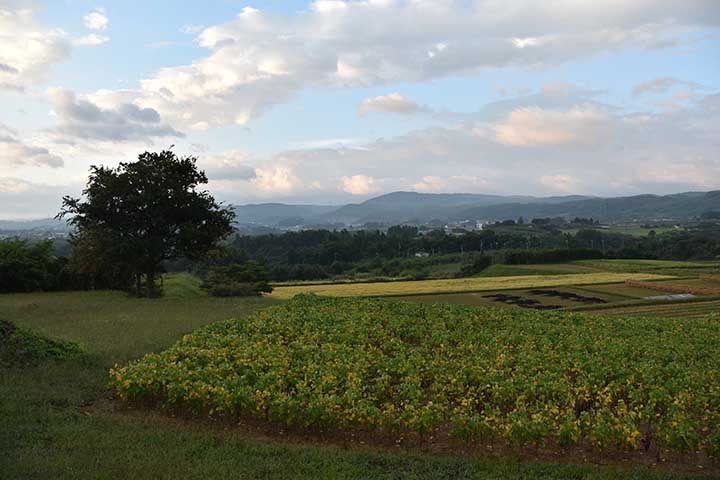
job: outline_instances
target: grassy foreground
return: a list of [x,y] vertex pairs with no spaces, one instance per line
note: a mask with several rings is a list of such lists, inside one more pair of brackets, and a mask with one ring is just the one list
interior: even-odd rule
[[689,474],[658,473],[643,467],[631,468],[566,465],[554,463],[521,463],[513,459],[477,458],[420,455],[409,453],[382,453],[322,445],[286,443],[255,438],[236,428],[215,426],[202,422],[180,422],[150,411],[118,411],[114,403],[107,401],[107,370],[114,364],[166,348],[185,334],[200,326],[232,316],[241,317],[273,303],[265,299],[221,300],[201,297],[171,298],[154,301],[128,299],[113,292],[79,292],[54,294],[0,295],[0,317],[64,340],[77,340],[89,354],[84,358],[47,360],[0,367],[0,479],[53,478],[248,478],[375,478],[580,479],[663,479],[700,478]]

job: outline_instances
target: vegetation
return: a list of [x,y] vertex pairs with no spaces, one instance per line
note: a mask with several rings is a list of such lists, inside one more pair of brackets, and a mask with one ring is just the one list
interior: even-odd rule
[[672,283],[661,283],[632,280],[626,280],[625,284],[632,287],[643,288],[660,292],[665,292],[673,294],[713,295],[720,295],[720,289],[716,288],[715,289],[696,287],[695,286]]
[[[491,225],[482,231],[466,232],[459,235],[447,234],[442,230],[420,232],[415,226],[393,226],[385,232],[377,230],[350,231],[311,230],[252,236],[237,235],[229,244],[223,257],[215,260],[220,264],[241,263],[251,258],[265,266],[272,281],[313,280],[336,278],[373,278],[389,276],[420,279],[458,276],[478,256],[491,256],[493,264],[540,264],[592,259],[713,260],[720,257],[720,226],[713,224],[703,224],[658,234],[653,230],[641,237],[596,228],[592,219],[576,219],[580,228],[566,231],[560,229],[555,222],[517,225],[514,221]],[[201,271],[207,266],[185,264],[173,266]]]
[[149,297],[154,296],[156,275],[160,269],[161,262],[181,257],[201,259],[217,246],[217,242],[232,232],[233,210],[220,206],[208,192],[197,190],[198,186],[208,183],[207,176],[196,168],[196,157],[178,158],[171,150],[158,153],[144,152],[136,162],[122,163],[116,168],[92,166],[87,186],[83,193],[85,200],[65,196],[60,217],[69,217],[69,222],[79,230],[74,238],[76,262],[84,265],[87,271],[96,271],[104,265],[119,265],[126,274],[125,283],[129,283],[131,278],[135,278],[135,292],[140,295],[142,275],[146,277],[146,292]]
[[485,440],[499,439],[516,445],[552,443],[564,447],[588,441],[598,450],[652,448],[660,454],[665,449],[681,452],[703,451],[720,458],[720,368],[720,322],[716,320],[696,321],[590,317],[575,315],[388,302],[380,300],[331,299],[305,296],[241,320],[223,321],[186,336],[167,351],[110,371],[112,385],[122,399],[159,400],[163,405],[237,416],[249,415],[289,425],[378,428],[391,434],[411,432]]
[[712,263],[708,262],[693,262],[681,261],[659,260],[637,259],[602,259],[600,260],[585,260],[575,262],[576,264],[606,270],[628,272],[639,272],[657,270],[676,269],[707,268],[717,268],[719,264],[716,262]]
[[577,249],[561,249],[522,251],[512,251],[505,254],[504,263],[509,265],[526,264],[538,264],[566,262],[576,260],[595,259],[604,257],[603,252],[599,250],[587,249]]
[[256,296],[272,292],[273,288],[269,285],[267,273],[257,262],[249,261],[243,264],[238,264],[221,267],[213,267],[208,274],[203,285],[210,295],[223,297],[232,296]]
[[716,299],[714,300],[704,301],[668,302],[656,302],[649,304],[618,306],[611,308],[604,308],[597,312],[605,315],[632,315],[633,317],[666,318],[673,318],[685,320],[714,318],[716,319],[720,318],[720,300]]
[[55,258],[52,254],[52,246],[50,242],[42,242],[31,244],[22,240],[0,240],[0,293],[17,292],[46,291],[59,289],[67,278],[65,267],[67,260]]
[[288,299],[298,294],[309,293],[331,296],[385,296],[419,294],[429,294],[500,290],[558,286],[567,285],[585,285],[618,282],[622,282],[628,279],[639,280],[655,280],[672,278],[664,275],[646,274],[628,274],[609,272],[599,272],[583,274],[537,275],[502,277],[468,278],[435,280],[411,281],[401,281],[381,283],[337,284],[302,285],[277,287],[270,296],[271,298]]
[[467,277],[474,276],[484,271],[491,266],[492,261],[491,257],[485,255],[481,255],[473,258],[471,262],[463,266],[458,274],[459,277]]
[[564,480],[570,478],[589,480],[699,479],[701,475],[663,472],[638,464],[631,467],[559,464],[563,457],[531,457],[523,460],[512,456],[431,454],[395,447],[396,452],[381,452],[364,448],[341,448],[290,435],[260,436],[239,424],[224,429],[209,423],[180,421],[152,411],[119,409],[105,399],[108,366],[170,347],[180,336],[208,323],[233,316],[238,318],[273,302],[260,298],[214,298],[204,296],[191,277],[174,275],[165,281],[165,297],[158,300],[131,299],[121,293],[99,292],[73,292],[0,295],[0,312],[23,328],[30,327],[61,339],[81,342],[94,361],[47,359],[37,364],[15,364],[0,371],[0,401],[3,423],[0,433],[0,471],[6,479],[60,478],[280,478],[317,479],[320,471],[323,478],[511,479]]
[[49,338],[36,332],[23,328],[19,328],[12,323],[4,320],[0,320],[0,366],[5,367],[15,364],[38,363],[42,361],[53,359],[64,360],[84,357],[85,353],[77,344]]

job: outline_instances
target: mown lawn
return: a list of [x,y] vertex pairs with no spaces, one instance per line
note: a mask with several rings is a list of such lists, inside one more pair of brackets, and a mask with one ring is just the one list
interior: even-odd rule
[[0,479],[53,478],[313,478],[373,478],[590,479],[699,478],[691,475],[650,472],[644,468],[634,469],[551,463],[521,463],[512,459],[476,458],[421,455],[417,453],[387,453],[317,444],[300,444],[257,438],[229,425],[221,426],[201,421],[183,422],[150,410],[126,411],[108,398],[107,371],[111,365],[166,348],[183,334],[215,320],[244,315],[276,302],[266,299],[215,299],[186,293],[154,301],[131,299],[115,292],[81,292],[44,294],[0,295],[0,317],[58,338],[80,342],[90,354],[89,358],[0,367]]

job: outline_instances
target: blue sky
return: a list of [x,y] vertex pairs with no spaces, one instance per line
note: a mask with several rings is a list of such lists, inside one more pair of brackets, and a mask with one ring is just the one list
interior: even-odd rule
[[162,149],[174,143],[177,153],[196,155],[211,179],[210,189],[222,200],[235,202],[352,203],[392,190],[551,195],[573,194],[616,195],[720,189],[720,82],[720,4],[712,0],[641,0],[598,5],[578,0],[548,3],[525,0],[496,0],[236,1],[175,2],[171,1],[0,0],[0,175],[0,218],[48,216],[56,212],[61,196],[81,191],[89,166],[130,160],[146,149]]

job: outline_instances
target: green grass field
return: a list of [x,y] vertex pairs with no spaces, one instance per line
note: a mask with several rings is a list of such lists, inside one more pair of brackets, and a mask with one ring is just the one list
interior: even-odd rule
[[597,269],[572,263],[563,263],[559,264],[538,264],[516,265],[494,264],[480,274],[479,277],[516,276],[519,275],[547,275],[570,274],[592,273],[597,271]]
[[656,479],[705,478],[696,474],[664,473],[645,466],[630,466],[620,458],[617,466],[597,466],[592,456],[583,465],[561,464],[562,457],[552,453],[544,455],[478,453],[470,457],[450,452],[428,455],[420,451],[395,448],[382,452],[357,444],[345,446],[313,437],[258,433],[251,428],[200,420],[187,422],[150,409],[126,410],[108,398],[108,367],[168,347],[186,333],[214,321],[230,317],[239,317],[275,303],[267,299],[209,299],[188,285],[188,278],[166,283],[170,296],[157,300],[132,299],[115,292],[82,292],[39,294],[0,295],[0,317],[62,340],[78,341],[88,353],[88,358],[44,361],[34,365],[17,365],[0,369],[0,477],[4,479],[91,478],[309,478],[371,478],[584,479]]

